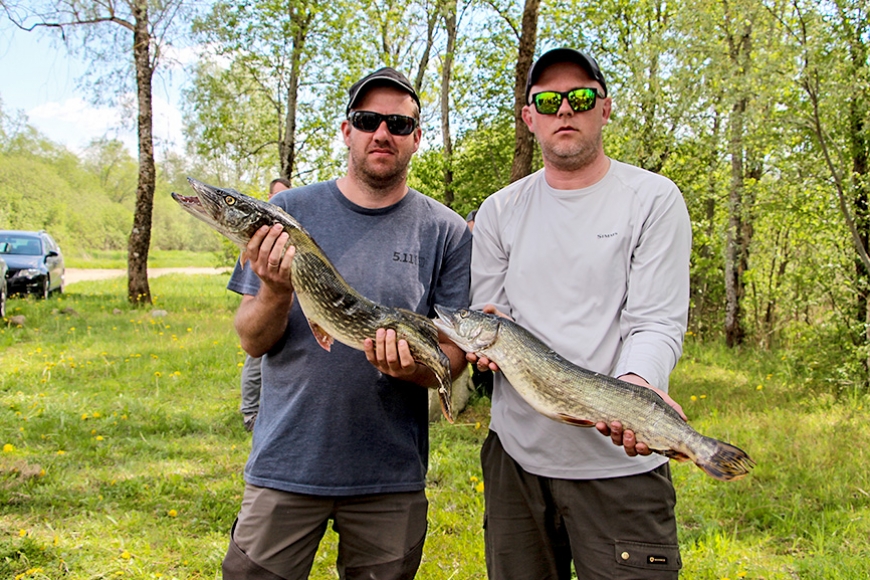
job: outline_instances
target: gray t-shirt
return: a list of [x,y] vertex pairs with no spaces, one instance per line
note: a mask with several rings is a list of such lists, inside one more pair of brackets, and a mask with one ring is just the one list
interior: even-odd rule
[[[515,183],[485,199],[475,219],[472,267],[472,308],[479,309],[491,302],[560,354],[581,367],[613,376],[634,373],[667,392],[669,375],[681,354],[689,303],[689,263],[691,244],[691,226],[686,206],[676,185],[665,177],[613,160],[608,172],[598,183],[580,190],[556,190],[547,183],[543,170]],[[668,460],[660,455],[631,457],[593,428],[584,429],[550,420],[527,404],[500,373],[496,373],[490,427],[497,432],[506,451],[528,472],[547,477],[570,479],[595,479],[646,473]]]
[[[330,496],[415,491],[424,490],[428,451],[427,391],[424,387],[382,375],[367,361],[363,352],[335,342],[329,353],[318,345],[297,302],[292,308],[285,334],[262,359],[261,403],[245,474],[246,481],[258,486],[298,493]],[[317,242],[347,282],[361,294],[378,303],[405,308],[432,318],[434,303],[464,308],[468,303],[471,236],[462,218],[440,203],[411,189],[401,201],[387,208],[367,209],[350,202],[331,181],[281,192],[270,200],[296,218]],[[257,295],[259,279],[249,268],[241,269],[238,263],[227,288],[242,294]]]

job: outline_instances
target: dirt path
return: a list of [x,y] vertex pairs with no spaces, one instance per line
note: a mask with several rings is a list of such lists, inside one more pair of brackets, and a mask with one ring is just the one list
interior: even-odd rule
[[[82,281],[99,280],[125,276],[128,272],[124,269],[85,269],[67,268],[65,271],[65,284],[67,285]],[[149,268],[148,273],[149,279],[153,278],[166,274],[176,273],[193,274],[211,274],[228,273],[232,270],[228,268],[188,267],[177,267],[175,268]]]

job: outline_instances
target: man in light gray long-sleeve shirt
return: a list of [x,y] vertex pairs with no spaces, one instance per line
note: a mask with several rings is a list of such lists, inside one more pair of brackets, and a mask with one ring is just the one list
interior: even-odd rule
[[[668,377],[681,355],[688,310],[691,228],[685,203],[676,185],[666,178],[606,157],[601,132],[612,111],[604,78],[595,60],[573,49],[558,49],[544,54],[530,69],[523,118],[541,146],[545,168],[490,196],[476,215],[472,259],[472,308],[498,311],[516,320],[556,351],[578,365],[656,390],[682,414],[680,407],[667,395]],[[617,423],[582,429],[554,421],[534,411],[500,374],[496,373],[490,434],[481,453],[485,483],[487,568],[491,579],[569,579],[572,559],[579,578],[677,578],[680,562],[674,513],[675,497],[666,458],[654,454]],[[480,359],[477,366],[498,369],[488,360]]]

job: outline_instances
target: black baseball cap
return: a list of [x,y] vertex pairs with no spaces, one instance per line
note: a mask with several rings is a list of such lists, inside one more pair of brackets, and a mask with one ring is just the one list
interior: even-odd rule
[[569,62],[574,63],[582,67],[590,76],[593,80],[597,81],[601,85],[605,95],[607,95],[607,87],[602,73],[595,59],[588,55],[580,51],[569,48],[557,48],[544,53],[532,66],[529,71],[525,91],[525,102],[529,103],[530,92],[531,88],[538,80],[545,69],[554,64],[564,62]]
[[346,114],[350,112],[356,102],[365,91],[375,86],[392,86],[410,94],[420,108],[420,100],[410,81],[401,73],[390,67],[383,67],[373,72],[354,83],[349,91],[349,100],[346,110]]

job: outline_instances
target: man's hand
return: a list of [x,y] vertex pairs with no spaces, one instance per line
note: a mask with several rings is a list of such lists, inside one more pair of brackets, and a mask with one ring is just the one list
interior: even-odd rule
[[295,247],[291,246],[284,253],[284,247],[289,239],[289,234],[283,231],[283,226],[275,223],[272,227],[262,226],[252,237],[248,243],[242,255],[242,264],[247,261],[254,272],[268,289],[275,293],[290,294],[293,290],[291,275],[291,266],[295,253]]
[[369,362],[381,372],[398,379],[420,383],[424,371],[434,379],[434,375],[429,369],[422,365],[418,365],[411,354],[409,346],[406,340],[397,338],[395,330],[382,328],[377,330],[375,341],[369,338],[364,341],[364,351]]
[[[500,370],[497,364],[491,361],[486,357],[479,357],[474,353],[466,353],[466,360],[475,365],[479,371],[485,371],[490,370],[494,372]],[[486,304],[483,309],[483,312],[489,314],[493,314],[509,320],[513,320],[511,317],[497,310],[495,306],[491,304]]]
[[[610,436],[614,444],[618,446],[623,446],[627,456],[646,455],[653,453],[645,443],[636,441],[635,435],[632,430],[625,430],[619,421],[614,421],[609,425],[604,422],[599,422],[595,425],[599,432],[606,436]],[[680,405],[673,400],[667,393],[657,388],[652,386],[640,376],[632,374],[628,374],[618,377],[618,379],[651,389],[657,393],[665,402],[676,410],[683,419],[687,421],[687,418]]]

